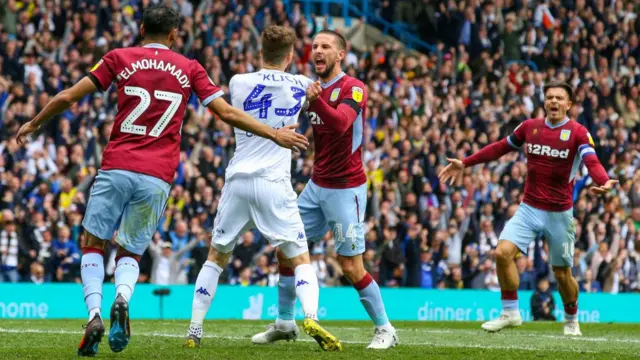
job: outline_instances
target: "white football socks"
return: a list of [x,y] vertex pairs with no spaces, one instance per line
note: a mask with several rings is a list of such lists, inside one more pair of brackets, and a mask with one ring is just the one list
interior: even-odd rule
[[127,302],[129,302],[134,290],[134,288],[139,276],[139,266],[137,261],[131,257],[121,257],[116,264],[116,268],[114,273],[116,290],[116,295],[121,294]]
[[102,254],[92,252],[84,254],[81,259],[81,275],[83,286],[83,290],[85,303],[89,312],[89,321],[91,321],[95,314],[100,315],[102,302],[102,287],[104,279],[104,262]]
[[195,285],[195,290],[192,308],[191,327],[194,328],[202,327],[203,321],[211,305],[213,298],[215,295],[220,275],[223,271],[223,269],[215,263],[211,261],[206,261],[199,273]]
[[316,274],[311,264],[303,264],[297,266],[294,271],[295,275],[295,290],[297,298],[300,300],[305,318],[310,318],[317,321],[317,315],[319,300],[319,287]]

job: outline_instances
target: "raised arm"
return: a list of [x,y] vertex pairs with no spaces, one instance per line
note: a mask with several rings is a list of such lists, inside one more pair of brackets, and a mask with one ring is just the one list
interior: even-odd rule
[[472,166],[496,160],[508,153],[512,151],[519,150],[525,142],[526,130],[529,122],[525,121],[516,128],[513,133],[506,138],[485,147],[480,150],[476,153],[462,160],[454,159],[447,159],[450,163],[440,172],[439,177],[441,181],[445,183],[449,181],[452,185],[462,173],[465,167]]
[[72,87],[57,94],[32,120],[22,125],[17,134],[17,140],[18,144],[24,144],[27,137],[36,132],[52,118],[71,107],[74,103],[86,96],[98,90],[93,81],[87,76],[82,79]]
[[346,132],[362,112],[361,106],[364,102],[365,97],[364,89],[358,86],[353,86],[349,89],[343,89],[347,95],[343,98],[340,104],[335,108],[329,105],[320,95],[322,89],[319,82],[315,82],[308,87],[307,92],[307,99],[309,103],[308,111],[314,112],[318,115],[325,127],[335,133],[342,134]]

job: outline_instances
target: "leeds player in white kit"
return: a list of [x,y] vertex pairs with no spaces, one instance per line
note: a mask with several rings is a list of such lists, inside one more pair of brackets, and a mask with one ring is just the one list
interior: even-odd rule
[[[305,314],[303,330],[318,342],[323,350],[342,351],[342,346],[337,338],[320,326],[317,317],[319,290],[316,273],[310,263],[307,240],[297,204],[297,198],[290,181],[291,150],[282,148],[264,139],[236,128],[235,133],[237,146],[234,156],[226,170],[226,181],[222,193],[214,226],[208,259],[199,273],[195,287],[190,327],[184,347],[194,348],[201,344],[203,320],[211,305],[220,275],[229,262],[233,250],[243,232],[256,227],[272,246],[278,246],[291,263],[295,273],[296,293]],[[274,128],[280,128],[295,125],[306,100],[306,89],[313,82],[305,77],[284,72],[293,59],[293,46],[296,40],[295,33],[290,29],[278,26],[270,26],[261,34],[263,69],[255,73],[236,75],[231,79],[229,87],[233,106],[242,109],[258,120]]]

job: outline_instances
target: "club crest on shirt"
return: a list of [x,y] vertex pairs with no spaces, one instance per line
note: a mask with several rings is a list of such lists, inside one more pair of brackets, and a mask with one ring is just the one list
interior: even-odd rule
[[103,59],[102,59],[92,67],[90,71],[91,72],[95,71],[103,62]]
[[330,101],[333,102],[337,101],[338,98],[341,90],[340,88],[337,88],[333,90],[330,96]]
[[560,135],[560,139],[563,141],[568,141],[570,139],[571,131],[572,130],[562,130]]
[[353,87],[352,90],[352,94],[353,100],[354,100],[359,103],[362,101],[363,97],[363,89],[359,87]]

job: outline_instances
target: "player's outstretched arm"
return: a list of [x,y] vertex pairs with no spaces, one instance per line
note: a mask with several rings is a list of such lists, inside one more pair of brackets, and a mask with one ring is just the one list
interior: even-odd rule
[[479,164],[495,160],[512,151],[517,149],[511,145],[506,138],[483,148],[476,153],[462,160],[454,159],[447,159],[450,163],[438,174],[441,182],[453,184],[462,173],[465,167],[473,166]]
[[70,88],[58,93],[32,120],[22,125],[18,132],[16,139],[19,145],[24,144],[26,138],[37,131],[52,118],[66,110],[82,98],[96,91],[97,87],[89,77],[85,77]]
[[583,160],[588,170],[588,172],[591,177],[598,186],[591,187],[590,190],[591,193],[597,195],[603,195],[607,193],[612,189],[618,184],[618,180],[613,180],[609,178],[605,170],[599,161],[595,153],[590,153],[584,156],[583,155]]
[[280,146],[284,148],[306,150],[309,144],[308,140],[304,135],[296,133],[297,124],[284,127],[276,130],[267,125],[256,120],[246,113],[230,105],[223,99],[219,97],[209,103],[208,108],[218,115],[225,122],[239,129],[250,132],[256,135],[273,141]]
[[464,166],[467,167],[492,161],[496,160],[508,153],[518,149],[509,143],[508,138],[504,138],[504,139],[486,146],[474,154],[465,158],[463,161]]

